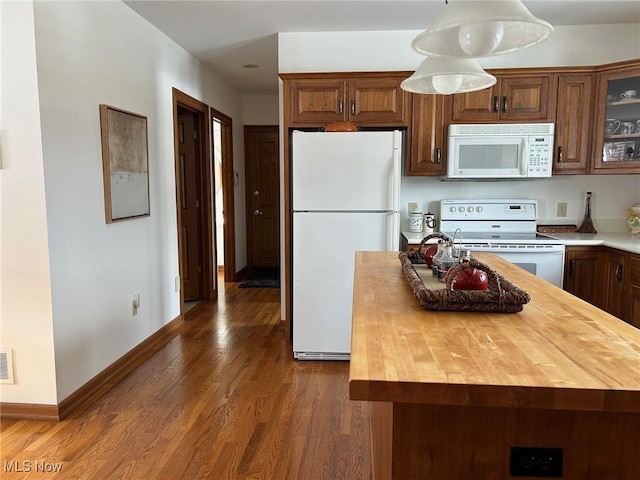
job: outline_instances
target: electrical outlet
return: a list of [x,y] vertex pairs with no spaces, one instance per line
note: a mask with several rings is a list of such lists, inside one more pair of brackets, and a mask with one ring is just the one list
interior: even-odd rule
[[132,303],[132,314],[133,316],[137,315],[138,311],[140,307],[140,294],[136,294],[133,296]]
[[558,448],[511,447],[510,452],[510,476],[517,477],[559,478],[562,478],[563,472],[563,449]]
[[567,215],[567,203],[565,202],[560,202],[558,203],[557,204],[557,217],[566,217]]

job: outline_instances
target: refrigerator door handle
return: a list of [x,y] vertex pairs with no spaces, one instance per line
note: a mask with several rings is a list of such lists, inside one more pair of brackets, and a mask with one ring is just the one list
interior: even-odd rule
[[399,192],[401,169],[401,155],[402,135],[401,131],[394,131],[393,152],[392,188],[392,203],[391,207],[394,212],[398,212],[399,208]]

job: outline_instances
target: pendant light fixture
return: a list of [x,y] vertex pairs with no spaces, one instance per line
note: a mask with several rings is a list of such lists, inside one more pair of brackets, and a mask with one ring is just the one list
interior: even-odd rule
[[483,70],[475,59],[469,58],[459,58],[443,56],[429,56],[422,63],[415,72],[401,83],[401,88],[406,91],[422,94],[448,94],[481,90],[493,86],[496,82],[496,78]]
[[495,77],[485,72],[474,58],[508,53],[534,45],[543,41],[553,32],[553,27],[547,22],[539,19],[532,15],[520,0],[454,0],[451,4],[446,0],[447,6],[436,19],[435,23],[413,40],[411,48],[427,57],[413,75],[403,81],[400,88],[414,93],[431,94],[447,94],[471,92],[491,87],[496,83]]
[[452,0],[427,30],[417,36],[412,43],[413,50],[425,55],[445,55],[459,57],[478,57],[504,54],[532,46],[545,40],[553,31],[552,25],[532,15],[520,0]]

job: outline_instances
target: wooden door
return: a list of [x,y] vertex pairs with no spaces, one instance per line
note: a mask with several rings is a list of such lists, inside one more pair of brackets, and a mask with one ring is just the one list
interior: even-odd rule
[[566,252],[566,259],[564,285],[565,290],[582,299],[600,308],[604,308],[602,298],[603,296],[599,290],[602,283],[599,279],[601,275],[601,251],[595,247],[567,247]]
[[499,103],[500,119],[505,121],[542,122],[555,122],[555,116],[555,88],[555,75],[548,74],[525,77],[502,78],[500,82],[500,93],[501,97]]
[[499,82],[490,88],[473,92],[458,94],[453,94],[452,111],[451,120],[458,123],[471,122],[481,123],[485,122],[489,123],[498,121],[499,117],[499,107],[498,103],[499,95]]
[[251,267],[279,267],[280,261],[280,239],[279,152],[278,126],[256,127],[246,126],[245,131],[247,186],[248,256]]
[[405,109],[405,92],[400,88],[401,79],[395,78],[378,78],[374,79],[353,79],[349,83],[348,119],[357,123],[382,124],[389,126],[402,126],[406,124]]
[[291,89],[292,99],[291,123],[325,123],[344,120],[346,116],[346,95],[345,82],[341,80],[331,79],[306,80],[292,81]]
[[626,263],[626,255],[609,251],[606,256],[604,281],[604,291],[606,295],[605,302],[605,310],[609,313],[621,319],[623,318],[623,312],[624,308],[623,301],[623,285]]
[[445,157],[445,147],[446,139],[443,126],[443,111],[444,97],[440,95],[426,95],[414,94],[412,100],[412,114],[411,147],[405,170],[405,175],[442,175],[446,172]]
[[626,289],[623,295],[623,307],[626,308],[623,319],[629,323],[639,328],[640,328],[640,256],[638,255],[630,254],[628,260],[628,272],[625,281]]
[[199,169],[198,160],[199,156],[197,148],[197,114],[187,111],[182,111],[178,117],[178,141],[179,165],[181,180],[181,192],[180,205],[182,246],[183,278],[184,301],[198,300],[203,298],[202,283],[202,250],[200,217],[199,212],[201,191],[200,180],[197,173]]
[[590,157],[590,133],[593,99],[593,74],[577,75],[566,74],[559,77],[557,106],[557,114],[555,138],[556,147],[553,168],[553,173],[588,173]]

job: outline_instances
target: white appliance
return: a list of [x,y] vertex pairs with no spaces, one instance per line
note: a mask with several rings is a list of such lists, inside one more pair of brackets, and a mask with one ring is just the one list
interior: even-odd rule
[[521,179],[550,177],[552,173],[554,134],[554,123],[536,123],[534,124],[455,124],[449,126],[447,172],[447,179]]
[[452,199],[441,201],[441,231],[448,237],[453,238],[456,247],[473,252],[486,252],[493,253],[515,264],[561,288],[563,284],[565,246],[560,241],[546,235],[537,233],[537,201],[529,199]]
[[292,294],[293,299],[292,320],[294,357],[300,360],[348,360],[350,355],[353,283],[355,252],[395,250],[399,248],[399,215],[398,208],[401,165],[402,135],[400,131],[325,132],[309,132],[293,131],[291,139],[291,159],[293,223],[292,265],[293,269]]

